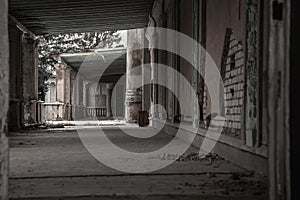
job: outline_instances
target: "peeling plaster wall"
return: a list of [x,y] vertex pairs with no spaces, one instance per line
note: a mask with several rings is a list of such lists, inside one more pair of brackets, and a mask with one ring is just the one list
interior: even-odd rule
[[[267,174],[267,157],[268,155],[266,146],[250,147],[245,144],[243,119],[244,117],[244,100],[245,64],[246,55],[245,51],[246,35],[246,16],[247,8],[246,1],[234,0],[204,0],[199,3],[198,22],[196,21],[199,27],[198,37],[222,73],[224,82],[225,90],[221,95],[225,98],[220,100],[220,105],[223,108],[226,119],[224,133],[213,150],[213,152],[217,153],[237,164],[246,168],[260,172],[263,174]],[[198,3],[191,1],[179,1],[179,17],[169,12],[176,12],[175,6],[176,1],[162,0],[157,0],[154,4],[152,14],[155,23],[148,22],[152,25],[174,29],[178,28],[179,31],[191,37],[195,34],[193,26],[196,26],[193,9],[193,3]],[[173,122],[171,114],[178,114],[176,110],[176,106],[171,106],[175,101],[171,102],[172,97],[158,88],[153,91],[153,95],[158,93],[158,103],[167,107],[168,122],[164,125],[164,130],[171,135],[175,135],[174,127],[177,127],[177,116]],[[191,83],[193,80],[192,72],[188,63],[181,59],[171,59],[171,55],[167,53],[158,51],[158,62],[177,68]],[[204,114],[204,120],[210,113],[210,101],[209,94],[202,89],[203,101],[204,106],[203,110]],[[198,131],[194,145],[200,147],[204,137]],[[183,123],[188,125],[186,132],[186,137],[190,134],[195,134],[197,129],[192,129],[192,123]],[[181,116],[181,120],[187,122],[192,122],[194,116]],[[176,83],[184,96],[190,96],[189,91],[182,89],[180,83]],[[158,76],[173,77],[169,74],[163,74],[161,69]],[[227,29],[231,30],[227,41],[225,41]],[[155,118],[155,122],[161,123],[160,118]],[[188,101],[185,105],[191,105],[193,102]],[[198,87],[201,82],[198,76]],[[225,43],[227,43],[228,49],[225,48]],[[155,54],[151,54],[152,60]],[[225,99],[228,103],[223,103]],[[204,7],[202,11],[202,4]],[[181,138],[184,140],[188,138]]]
[[8,48],[9,50],[8,39],[8,22],[7,17],[8,15],[7,10],[8,4],[7,0],[2,0],[4,1],[0,1],[0,22],[1,26],[0,33],[0,200],[4,200],[8,199],[8,141],[5,134],[7,130],[6,120],[8,108],[9,104],[8,105],[9,91],[9,65],[8,61],[9,57]]
[[[240,137],[240,133],[237,133],[242,127],[241,123],[243,119],[242,116],[243,94],[243,75],[244,61],[243,57],[245,49],[244,48],[246,32],[245,34],[246,22],[245,18],[246,12],[246,1],[232,0],[210,0],[206,2],[206,49],[218,67],[223,77],[225,89],[224,94],[224,99],[219,100],[221,105],[222,105],[226,119],[225,127],[227,132],[233,136]],[[210,102],[209,95],[206,89],[204,98],[205,102],[205,115],[206,117],[210,114]],[[229,29],[230,34],[226,35]],[[228,47],[227,49],[225,43],[227,43]],[[229,68],[231,64],[232,69]],[[234,57],[230,56],[234,55]]]
[[210,55],[220,69],[223,50],[223,46],[226,30],[226,28],[231,28],[234,35],[237,41],[239,41],[243,44],[245,44],[245,32],[246,22],[245,17],[246,5],[246,1],[241,1],[239,6],[239,0],[208,0],[206,4],[206,14],[207,12],[206,21],[206,44],[207,50]]
[[244,56],[243,47],[241,43],[236,40],[232,32],[231,32],[230,36],[230,40],[228,46],[228,50],[225,55],[224,60],[224,65],[221,67],[225,69],[224,70],[223,77],[225,90],[224,97],[226,104],[224,107],[226,119],[224,127],[225,131],[224,132],[233,136],[241,139],[241,127],[243,116],[244,84]]

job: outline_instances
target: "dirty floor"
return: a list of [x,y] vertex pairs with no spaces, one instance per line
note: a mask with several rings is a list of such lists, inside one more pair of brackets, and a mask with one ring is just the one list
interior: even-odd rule
[[[10,134],[10,199],[43,199],[47,200],[70,199],[99,199],[110,200],[114,199],[153,200],[167,200],[218,199],[267,199],[267,178],[241,168],[223,159],[217,155],[211,154],[199,160],[197,153],[198,149],[191,147],[183,156],[179,157],[171,152],[160,156],[159,159],[175,159],[171,165],[163,169],[149,173],[125,173],[110,168],[98,161],[86,150],[74,128],[27,131]],[[126,135],[117,127],[108,127],[104,132],[113,143],[124,149],[134,152],[146,152],[158,149],[169,143],[174,138],[162,132],[149,139],[139,139]],[[128,127],[137,131],[145,132],[146,128]]]

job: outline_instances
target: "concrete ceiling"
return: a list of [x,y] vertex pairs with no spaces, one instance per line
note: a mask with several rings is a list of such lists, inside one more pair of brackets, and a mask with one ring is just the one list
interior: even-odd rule
[[153,3],[154,0],[9,0],[9,13],[19,21],[32,32],[37,35],[42,34],[51,34],[77,32],[86,32],[112,30],[125,30],[135,28],[141,28],[147,26],[148,16],[151,12]]
[[92,80],[90,81],[98,80],[101,78],[100,82],[114,82],[120,78],[121,76],[125,74],[126,70],[126,56],[127,48],[114,48],[116,49],[96,50],[95,52],[83,53],[65,54],[61,54],[62,60],[75,70],[80,72],[81,76],[86,80]]

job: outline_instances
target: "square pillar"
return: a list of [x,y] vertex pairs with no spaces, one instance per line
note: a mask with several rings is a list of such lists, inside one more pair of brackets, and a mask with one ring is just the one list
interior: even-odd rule
[[34,124],[38,122],[37,118],[37,114],[38,90],[38,63],[37,58],[38,60],[37,48],[36,41],[31,36],[27,34],[23,34],[22,39],[22,69],[23,89],[22,93],[23,101],[23,112],[24,124]]
[[108,119],[113,117],[112,108],[112,102],[111,104],[112,98],[112,94],[114,86],[114,84],[112,83],[108,83],[110,84],[106,84],[107,88],[106,103],[107,110],[106,115]]
[[[9,20],[8,28],[9,34],[9,91],[9,105],[8,122],[8,126],[9,130],[17,130],[22,129],[24,121],[23,114],[24,110],[23,109],[23,80],[22,57],[22,32],[17,26],[16,22],[10,19]],[[7,49],[4,51],[8,51],[8,47]]]

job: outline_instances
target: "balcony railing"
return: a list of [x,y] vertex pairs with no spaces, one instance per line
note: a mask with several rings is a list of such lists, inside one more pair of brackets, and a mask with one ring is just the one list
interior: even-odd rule
[[102,108],[87,107],[86,110],[87,112],[87,116],[91,118],[106,117],[107,115],[107,111],[106,107]]

